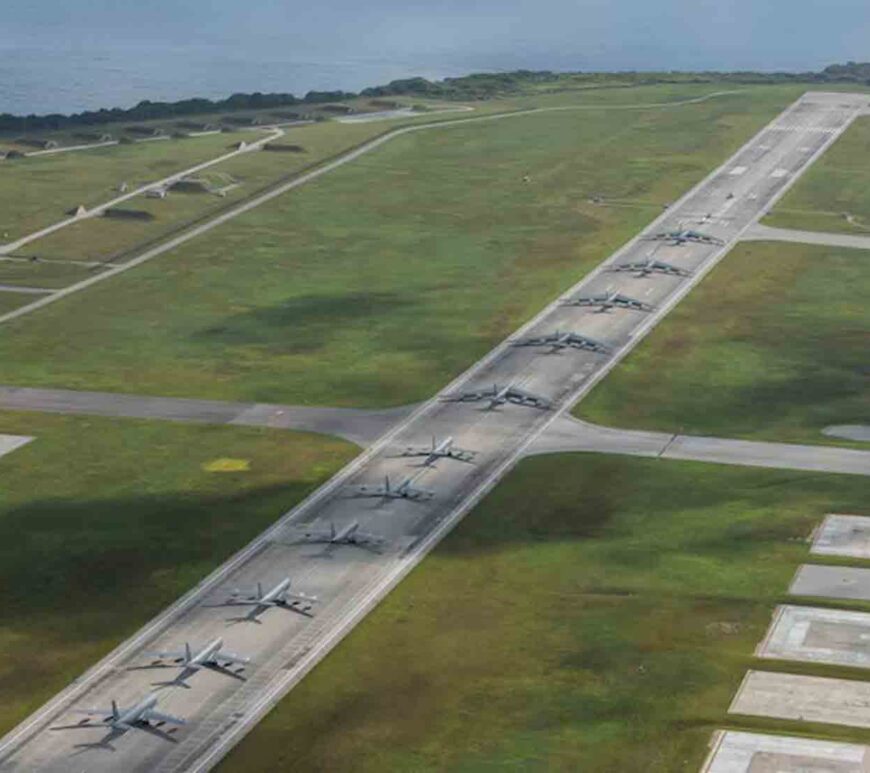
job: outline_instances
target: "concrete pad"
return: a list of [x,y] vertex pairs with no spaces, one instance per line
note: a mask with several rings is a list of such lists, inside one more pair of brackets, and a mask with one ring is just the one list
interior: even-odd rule
[[822,663],[870,669],[870,614],[844,610],[784,605],[777,609],[767,636],[757,649],[756,655],[760,657]]
[[865,728],[870,728],[870,682],[757,671],[748,672],[728,712],[734,714],[769,717],[798,721],[815,722]]
[[733,731],[725,731],[718,734],[713,750],[701,773],[866,773],[870,768],[870,747],[855,744]]
[[866,559],[870,559],[870,517],[856,515],[828,514],[816,534],[811,549],[811,553],[822,555],[831,555]]
[[870,769],[870,747],[840,742],[732,731],[725,731],[718,734],[714,747],[701,773],[867,773]]
[[[856,425],[834,425],[826,427],[822,430],[822,434],[831,437],[835,437],[863,442],[870,442],[870,425]],[[867,244],[870,245],[870,239]]]
[[34,440],[34,438],[29,436],[21,436],[0,434],[0,457],[13,451]]
[[870,601],[870,569],[805,564],[800,567],[788,591],[793,595],[855,600]]

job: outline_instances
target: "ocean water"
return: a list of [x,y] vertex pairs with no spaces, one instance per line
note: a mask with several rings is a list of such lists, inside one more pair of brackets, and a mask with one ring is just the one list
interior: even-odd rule
[[59,112],[66,113],[105,107],[127,107],[146,99],[157,101],[196,97],[223,98],[235,92],[287,92],[302,95],[310,90],[357,90],[413,74],[434,78],[463,74],[467,70],[448,64],[427,66],[421,62],[330,56],[323,59],[254,51],[245,53],[207,45],[170,46],[158,44],[137,47],[108,45],[95,49],[69,49],[32,45],[0,47],[0,113],[22,114]]
[[826,4],[783,0],[505,0],[320,0],[257,0],[246,4],[235,0],[3,0],[0,27],[0,113],[61,112],[131,105],[143,99],[170,100],[195,96],[222,97],[237,91],[277,91],[303,94],[309,90],[353,90],[415,75],[436,78],[478,71],[529,69],[580,70],[718,69],[809,70],[839,61],[870,59],[870,3],[865,0],[827,0]]

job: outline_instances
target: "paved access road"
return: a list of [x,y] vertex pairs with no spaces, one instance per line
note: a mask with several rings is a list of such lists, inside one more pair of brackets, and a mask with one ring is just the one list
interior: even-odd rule
[[[155,397],[115,393],[38,388],[0,386],[0,408],[53,413],[153,419],[184,422],[260,426],[335,435],[367,448],[408,417],[418,406],[413,405],[377,410],[300,406],[260,403],[237,403],[203,399]],[[754,466],[870,475],[870,451],[824,446],[751,441],[612,428],[588,423],[566,415],[560,417],[527,448],[526,455],[560,452],[584,451]]]
[[[725,246],[693,245],[655,247],[648,241],[634,239],[569,293],[617,290],[655,305],[655,312],[616,311],[604,315],[554,302],[517,335],[572,329],[612,345],[612,354],[572,351],[552,356],[537,349],[499,346],[441,393],[513,381],[552,400],[551,411],[509,405],[490,412],[473,403],[427,402],[329,482],[196,588],[72,685],[0,742],[0,771],[201,771],[209,769],[287,691],[510,469],[531,443],[596,382],[708,271],[733,243],[836,138],[867,105],[867,95],[811,93],[799,100],[650,226],[647,233],[689,225],[702,213],[716,218],[705,228],[726,241]],[[189,642],[199,644],[221,635],[227,647],[254,658],[246,682],[207,672],[190,679],[191,689],[161,689],[161,708],[189,720],[170,741],[136,730],[113,742],[116,751],[75,746],[99,742],[106,732],[96,729],[53,731],[49,728],[77,719],[70,709],[108,705],[112,698],[127,706],[151,690],[162,675],[128,668],[148,662],[147,651]],[[432,500],[385,503],[347,498],[345,485],[421,473],[395,452],[406,445],[430,442],[430,437],[452,435],[459,446],[477,451],[475,465],[446,461],[423,473],[417,483],[436,492]],[[260,581],[267,585],[290,575],[299,589],[320,597],[313,619],[271,609],[260,625],[228,623],[232,611],[212,606],[230,591]],[[354,522],[391,540],[391,547],[380,554],[342,546],[326,557],[319,547],[292,544],[299,524],[342,525]],[[691,277],[659,276],[640,278],[607,270],[615,264],[644,258],[654,250],[657,257],[694,272]]]
[[231,402],[205,399],[142,396],[129,394],[57,389],[0,386],[0,409],[5,409],[64,414],[153,419],[194,423],[258,426],[313,432],[341,437],[364,447],[370,445],[414,411],[414,405],[372,410],[284,405],[279,404]]
[[860,249],[870,249],[870,235],[865,236],[856,234],[821,232],[778,228],[756,224],[744,233],[742,240],[769,241],[779,241]]
[[557,421],[528,448],[528,454],[587,451],[748,466],[866,475],[870,475],[870,451],[818,445],[805,445],[695,436],[636,430],[627,430],[599,426],[564,416]]

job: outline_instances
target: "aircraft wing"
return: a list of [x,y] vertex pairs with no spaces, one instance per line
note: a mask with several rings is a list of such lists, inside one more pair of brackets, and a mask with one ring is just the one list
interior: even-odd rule
[[621,295],[617,295],[613,300],[614,303],[628,308],[640,310],[652,310],[652,306],[649,304],[631,297]]
[[112,718],[112,708],[94,708],[92,709],[70,709],[70,713],[88,716],[94,716],[101,717],[103,722],[109,722]]
[[428,499],[434,496],[434,492],[430,490],[413,487],[409,487],[405,489],[405,495],[410,499],[420,500],[423,499]]
[[480,390],[471,390],[451,395],[444,396],[441,400],[452,402],[474,401],[494,396],[499,390],[495,387],[490,387]]
[[226,605],[248,605],[260,603],[260,599],[254,594],[247,594],[243,595],[232,596],[227,600]]
[[349,486],[348,491],[349,495],[355,497],[383,497],[388,495],[388,492],[385,486],[363,485],[356,486]]
[[516,387],[512,387],[507,394],[507,399],[518,404],[541,408],[548,408],[550,404],[548,400],[520,389]]
[[330,542],[332,538],[332,534],[326,530],[306,530],[308,531],[303,531],[295,542],[310,543],[315,543]]
[[213,656],[216,661],[229,662],[239,664],[246,664],[250,662],[250,658],[242,656],[226,650],[220,650]]
[[610,351],[610,347],[600,341],[582,336],[572,334],[569,339],[569,343],[579,348],[602,353],[607,353]]
[[174,651],[151,651],[145,654],[149,657],[154,659],[167,660],[183,659],[185,657],[186,653],[180,650]]
[[451,458],[460,461],[467,462],[471,462],[475,456],[476,452],[454,447],[450,449],[447,455]]
[[691,273],[688,270],[681,268],[672,264],[661,261],[655,261],[652,266],[653,268],[657,268],[671,273],[683,276],[687,276]]
[[512,342],[512,346],[538,346],[552,343],[556,340],[555,337],[549,336],[541,336],[537,337],[531,337],[517,340]]
[[360,547],[373,548],[379,548],[385,546],[388,540],[381,536],[370,533],[357,530],[348,541],[349,543]]
[[646,269],[649,265],[647,261],[632,261],[612,266],[610,270],[615,272],[624,271],[634,271]]
[[158,711],[154,709],[148,709],[139,717],[144,721],[163,722],[176,725],[186,725],[186,720],[185,719],[166,713]]

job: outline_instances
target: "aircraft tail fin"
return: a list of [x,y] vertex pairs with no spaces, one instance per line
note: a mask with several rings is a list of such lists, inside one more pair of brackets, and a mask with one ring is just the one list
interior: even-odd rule
[[192,659],[192,655],[190,646],[189,642],[185,642],[184,648],[185,656],[185,663],[189,663]]
[[262,600],[263,596],[263,591],[262,584],[259,580],[257,583],[257,598]]
[[390,480],[388,475],[386,475],[385,478],[385,491],[386,493],[390,493],[391,489],[390,484]]
[[111,712],[113,720],[118,720],[120,717],[120,712],[118,708],[117,702],[113,699],[111,701]]

